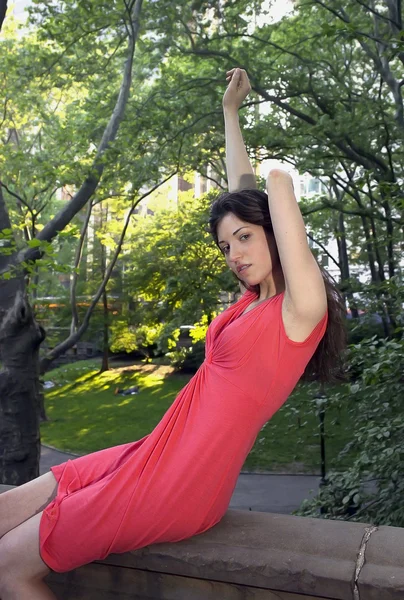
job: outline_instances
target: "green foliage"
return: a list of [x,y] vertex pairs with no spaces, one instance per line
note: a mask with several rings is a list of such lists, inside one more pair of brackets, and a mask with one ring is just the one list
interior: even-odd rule
[[205,341],[207,331],[209,324],[207,315],[203,315],[200,321],[194,324],[194,328],[190,330],[190,336],[193,342],[196,343],[200,341]]
[[[332,476],[320,499],[329,516],[341,517],[358,509],[355,517],[393,524],[400,523],[403,461],[399,432],[402,427],[402,342],[378,339],[387,329],[398,338],[403,330],[402,225],[404,163],[400,98],[390,87],[402,81],[402,31],[392,29],[385,3],[377,4],[380,18],[361,1],[336,0],[333,4],[316,1],[299,3],[291,17],[272,24],[264,20],[264,3],[161,0],[144,4],[129,103],[117,137],[104,156],[104,173],[95,201],[108,203],[111,219],[101,227],[95,219],[94,232],[83,253],[77,294],[87,299],[78,305],[81,318],[100,279],[100,248],[110,255],[116,245],[122,220],[133,200],[169,173],[197,170],[224,185],[224,132],[221,106],[225,71],[237,64],[247,69],[255,92],[240,113],[249,152],[252,159],[279,158],[330,183],[327,193],[303,199],[302,206],[311,233],[322,244],[347,237],[351,275],[344,284],[367,315],[383,315],[384,327],[364,320],[351,331],[351,341],[362,341],[350,350],[352,389],[332,392],[327,405],[337,430],[339,406],[349,407],[352,422],[357,424],[353,439],[341,456],[342,465],[352,451],[359,453],[349,470]],[[85,179],[115,102],[127,49],[127,4],[121,0],[68,1],[61,3],[35,1],[31,13],[31,29],[20,38],[10,26],[0,45],[0,66],[2,81],[2,111],[0,159],[4,195],[12,227],[0,233],[2,256],[38,243],[35,237],[67,201],[55,198],[56,188],[72,194]],[[113,349],[147,349],[156,344],[162,352],[174,348],[181,324],[198,324],[192,332],[193,350],[175,353],[178,366],[194,360],[208,324],[217,313],[219,292],[236,290],[236,285],[206,232],[207,212],[212,195],[197,200],[182,194],[178,207],[163,211],[161,205],[169,205],[166,192],[150,202],[155,217],[139,218],[130,226],[122,258],[108,289],[120,299],[111,321]],[[81,213],[51,245],[39,244],[43,257],[37,265],[26,264],[33,296],[57,295],[60,312],[57,316],[41,302],[37,308],[54,328],[71,324],[66,286],[83,217]],[[287,415],[305,429],[304,410],[289,406]],[[363,481],[372,478],[378,490],[364,497]],[[102,325],[100,312],[94,313],[92,336],[96,336]],[[370,283],[362,278],[373,266]],[[13,271],[4,272],[3,278],[13,277]],[[347,18],[338,17],[342,7]]]
[[348,404],[352,423],[356,424],[352,431],[352,439],[341,453],[340,458],[353,451],[355,456],[351,466],[343,472],[333,471],[328,474],[328,483],[313,501],[304,503],[298,514],[317,516],[320,507],[324,518],[347,519],[403,527],[404,523],[404,446],[402,433],[404,429],[404,416],[403,412],[404,400],[404,341],[380,340],[375,337],[351,347],[350,354],[350,369],[360,376],[350,387],[349,391],[339,395],[339,402]]
[[171,365],[178,371],[184,373],[195,373],[204,361],[205,357],[205,345],[203,341],[199,341],[188,347],[183,347],[171,352],[169,352],[165,355],[169,358]]
[[131,326],[125,321],[119,320],[115,320],[110,327],[110,350],[115,353],[122,352],[130,353],[139,350],[144,354],[149,356],[151,351],[151,347],[155,345],[159,335],[162,326],[149,327],[145,325]]
[[[156,19],[154,26],[163,37],[168,48],[167,59],[162,66],[161,90],[165,89],[172,122],[184,122],[188,134],[183,142],[184,159],[200,171],[207,157],[219,176],[223,148],[221,116],[205,107],[205,98],[210,97],[212,106],[218,106],[221,98],[216,76],[235,64],[246,68],[250,76],[254,93],[240,114],[250,157],[283,159],[300,170],[321,178],[328,184],[327,192],[304,200],[303,207],[309,227],[315,238],[323,243],[343,237],[339,216],[344,216],[345,236],[348,242],[351,279],[347,276],[344,291],[362,293],[356,298],[360,308],[367,310],[367,290],[363,275],[371,273],[374,312],[390,314],[391,322],[388,333],[392,335],[402,311],[398,302],[383,291],[386,282],[399,274],[399,265],[402,258],[402,194],[398,183],[403,177],[403,154],[402,135],[404,124],[398,122],[403,103],[393,98],[391,86],[400,84],[402,66],[395,49],[380,57],[379,39],[385,48],[396,48],[397,34],[390,24],[387,6],[378,4],[379,18],[362,2],[339,1],[336,8],[315,0],[298,4],[292,16],[271,24],[260,17],[261,3],[254,4],[256,27],[247,18],[248,10],[243,1],[225,5],[218,21],[210,20],[209,33],[205,30],[207,14],[191,14],[189,3],[184,2],[168,8],[164,18]],[[179,18],[172,31],[170,19],[172,14]],[[209,118],[209,130],[204,132],[205,117]],[[387,65],[384,73],[379,72],[381,63]],[[170,45],[174,34],[177,43]]]
[[[347,238],[350,244],[350,262],[359,272],[369,267],[369,246],[363,243],[365,223],[355,211],[364,210],[375,218],[371,244],[380,258],[380,271],[387,270],[387,261],[397,264],[402,254],[399,243],[400,225],[390,221],[391,211],[402,208],[402,196],[398,182],[403,174],[401,132],[395,120],[397,112],[387,83],[379,80],[374,64],[362,41],[367,38],[367,48],[378,54],[372,34],[375,16],[360,3],[338,2],[349,17],[346,23],[320,2],[300,3],[293,15],[274,24],[265,20],[265,4],[240,0],[218,6],[211,2],[144,2],[140,37],[137,44],[131,97],[116,141],[108,150],[98,198],[118,198],[127,209],[129,197],[179,166],[183,172],[195,169],[214,178],[220,184],[225,177],[223,165],[224,146],[221,98],[225,87],[224,72],[236,63],[248,69],[254,89],[251,105],[240,111],[251,158],[281,158],[314,175],[338,178],[345,192],[337,202],[327,194],[304,201],[309,227],[322,244],[337,236],[336,225],[341,207],[345,212]],[[20,195],[23,203],[5,193],[19,247],[25,246],[24,226],[31,228],[33,236],[55,213],[54,189],[66,185],[72,192],[85,178],[115,101],[126,50],[127,5],[119,0],[109,5],[97,0],[90,12],[88,3],[68,1],[59,6],[36,1],[31,13],[31,30],[21,39],[10,30],[0,49],[0,60],[7,98],[2,131],[14,131],[0,151],[1,174],[11,191]],[[58,266],[47,264],[40,276],[41,294],[53,284],[58,286]],[[378,290],[376,313],[383,309],[396,316],[402,312],[395,300],[387,306],[385,293]],[[400,42],[384,21],[378,33],[387,44]],[[392,75],[398,75],[399,60],[393,52],[388,59]],[[166,347],[171,334],[184,320],[180,319],[169,327],[161,348]],[[170,301],[174,296],[177,274],[169,274]],[[116,238],[106,233],[102,242],[112,249]],[[71,266],[72,256],[65,247],[64,264]],[[172,314],[179,308],[175,299],[169,304]],[[186,311],[191,315],[195,307],[191,300]],[[97,282],[89,276],[87,289]],[[264,110],[259,112],[257,102],[264,104]],[[389,140],[387,161],[386,136]],[[181,311],[188,304],[181,301]]]
[[348,320],[347,325],[348,342],[351,344],[357,344],[364,340],[369,339],[374,337],[383,338],[385,334],[384,328],[379,316],[375,314],[365,315],[360,316],[359,320],[355,319]]
[[206,330],[206,324],[212,320],[218,311],[218,298],[222,290],[236,290],[236,283],[230,272],[226,269],[222,256],[214,245],[210,235],[207,231],[208,210],[214,195],[210,194],[195,199],[191,193],[182,193],[180,197],[178,206],[170,210],[157,211],[152,217],[138,218],[133,233],[126,243],[124,257],[126,286],[132,291],[134,306],[131,319],[152,327],[162,324],[158,341],[159,350],[166,351],[172,348],[172,342],[178,335],[180,326],[201,322],[202,329],[196,329],[196,335],[203,336],[202,330]]

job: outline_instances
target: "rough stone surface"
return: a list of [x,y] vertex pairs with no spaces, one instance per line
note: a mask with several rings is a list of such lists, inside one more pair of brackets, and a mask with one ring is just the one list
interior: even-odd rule
[[404,600],[404,528],[389,527],[383,526],[374,532],[368,542],[366,550],[366,560],[358,581],[358,585],[360,594],[360,600]]
[[47,582],[56,594],[59,600],[110,600],[118,598],[122,600],[252,600],[325,600],[318,597],[292,594],[284,592],[234,584],[228,584],[220,582],[158,573],[103,565],[94,563],[66,574],[52,574],[47,578]]
[[271,514],[229,510],[222,521],[208,532],[176,544],[160,544],[120,556],[112,555],[106,559],[105,563],[156,571],[178,575],[257,587],[265,589],[325,597],[341,600],[353,598],[353,580],[358,549],[366,526],[362,524],[322,520]]

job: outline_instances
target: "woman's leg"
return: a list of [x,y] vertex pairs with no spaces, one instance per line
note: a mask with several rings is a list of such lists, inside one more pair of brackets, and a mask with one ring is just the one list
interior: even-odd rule
[[0,494],[0,539],[8,532],[21,524],[31,517],[43,511],[46,506],[53,500],[56,495],[58,483],[51,471],[27,483],[6,492]]
[[56,600],[55,596],[42,580],[51,571],[42,560],[39,551],[39,526],[42,513],[38,513],[10,531],[1,538],[0,543],[0,600]]

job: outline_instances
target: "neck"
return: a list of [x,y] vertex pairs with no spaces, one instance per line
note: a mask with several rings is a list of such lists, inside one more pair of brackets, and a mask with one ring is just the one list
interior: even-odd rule
[[282,270],[279,268],[272,272],[268,279],[265,280],[260,283],[260,289],[259,296],[257,301],[262,301],[279,294],[285,290],[285,282]]

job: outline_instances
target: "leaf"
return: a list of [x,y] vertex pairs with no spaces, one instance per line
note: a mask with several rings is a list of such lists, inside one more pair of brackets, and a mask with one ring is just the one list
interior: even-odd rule
[[27,244],[29,247],[34,248],[44,246],[44,242],[35,238],[33,239],[28,241]]

